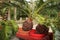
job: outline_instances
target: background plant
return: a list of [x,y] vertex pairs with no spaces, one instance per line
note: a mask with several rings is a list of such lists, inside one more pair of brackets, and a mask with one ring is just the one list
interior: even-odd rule
[[0,39],[3,40],[10,40],[11,37],[16,35],[17,29],[18,31],[18,25],[14,22],[16,21],[10,20],[12,21],[1,21],[0,24],[1,29],[0,32]]

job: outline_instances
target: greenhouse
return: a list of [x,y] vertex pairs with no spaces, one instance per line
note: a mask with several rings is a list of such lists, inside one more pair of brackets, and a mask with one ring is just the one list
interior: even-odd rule
[[60,0],[0,0],[0,40],[60,40]]

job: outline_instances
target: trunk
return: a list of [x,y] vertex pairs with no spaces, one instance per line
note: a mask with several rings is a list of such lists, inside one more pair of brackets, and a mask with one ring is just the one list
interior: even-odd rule
[[16,20],[16,6],[14,9],[14,20]]
[[8,10],[8,20],[10,20],[10,7]]
[[28,31],[32,29],[33,27],[33,23],[31,18],[29,18],[25,21],[24,20],[22,27],[23,25],[22,29],[25,31]]

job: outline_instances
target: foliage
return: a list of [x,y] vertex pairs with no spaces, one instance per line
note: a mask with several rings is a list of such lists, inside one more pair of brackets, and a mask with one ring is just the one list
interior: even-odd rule
[[16,22],[12,20],[10,20],[10,21],[12,28],[13,34],[17,34],[16,33],[18,29],[18,26]]
[[0,39],[3,40],[10,40],[11,36],[14,35],[16,34],[14,33],[16,33],[18,28],[17,24],[13,21],[1,21],[0,23],[0,27],[2,27],[2,29],[0,31]]
[[0,39],[3,40],[9,40],[10,35],[11,37],[12,31],[10,26],[8,26],[7,22],[3,21],[0,23],[1,24],[2,30],[0,30],[1,31],[0,35],[1,35]]

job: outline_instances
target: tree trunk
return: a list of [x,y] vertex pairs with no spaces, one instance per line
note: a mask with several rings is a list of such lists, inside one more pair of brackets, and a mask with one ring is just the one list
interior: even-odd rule
[[14,9],[14,20],[16,20],[16,6]]
[[10,7],[8,10],[8,20],[10,20]]

